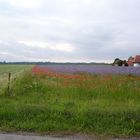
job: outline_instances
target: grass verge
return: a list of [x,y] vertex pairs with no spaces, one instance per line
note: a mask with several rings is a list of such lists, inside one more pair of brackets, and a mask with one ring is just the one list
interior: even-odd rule
[[54,76],[44,75],[42,74],[38,75],[34,75],[30,73],[26,73],[12,82],[12,96],[10,97],[2,94],[0,98],[0,130],[18,130],[36,132],[62,132],[85,133],[89,134],[121,136],[127,136],[140,135],[140,78],[131,75],[123,76],[118,75],[118,76],[109,75],[103,76],[88,74],[79,74],[81,78],[75,78],[57,77],[54,73]]

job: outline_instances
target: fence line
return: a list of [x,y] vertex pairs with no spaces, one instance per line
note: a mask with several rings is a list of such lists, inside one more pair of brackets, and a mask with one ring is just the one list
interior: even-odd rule
[[10,72],[5,72],[1,74],[0,75],[0,88],[4,87],[5,86],[6,86],[9,81],[8,80],[8,74],[11,73],[10,81],[11,79],[11,81],[22,74],[22,73],[26,72],[24,71],[28,69],[21,69],[21,70],[13,72],[8,71]]

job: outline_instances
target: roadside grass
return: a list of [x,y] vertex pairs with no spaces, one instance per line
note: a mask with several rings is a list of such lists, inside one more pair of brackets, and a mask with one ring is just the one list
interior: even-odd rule
[[26,72],[13,81],[11,86],[12,96],[10,97],[4,94],[4,91],[0,96],[0,130],[8,131],[27,131],[45,133],[57,133],[61,132],[70,133],[82,133],[102,135],[119,136],[127,136],[140,135],[140,78],[132,75],[99,75],[87,74],[83,73],[79,74],[79,78],[72,78],[68,75],[59,77],[55,73],[53,76],[42,74],[35,75],[30,72]]

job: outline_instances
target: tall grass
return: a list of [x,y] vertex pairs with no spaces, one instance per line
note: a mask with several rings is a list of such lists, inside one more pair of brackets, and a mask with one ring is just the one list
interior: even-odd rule
[[12,86],[12,98],[1,94],[0,101],[0,130],[20,130],[24,131],[45,132],[72,132],[77,133],[77,132],[93,134],[98,134],[118,136],[140,135],[140,78],[131,75],[125,76],[115,75],[117,76],[110,75],[102,76],[98,75],[86,74],[79,74],[80,78],[72,78],[68,75],[60,77],[56,75],[51,76],[42,74],[38,75],[35,75],[29,72],[25,74],[13,81]]

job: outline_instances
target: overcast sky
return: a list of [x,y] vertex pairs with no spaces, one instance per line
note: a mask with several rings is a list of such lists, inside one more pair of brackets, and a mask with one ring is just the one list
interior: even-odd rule
[[117,57],[122,59],[126,59],[130,56],[140,54],[140,0],[0,0],[0,61],[44,61],[67,62],[111,62]]

